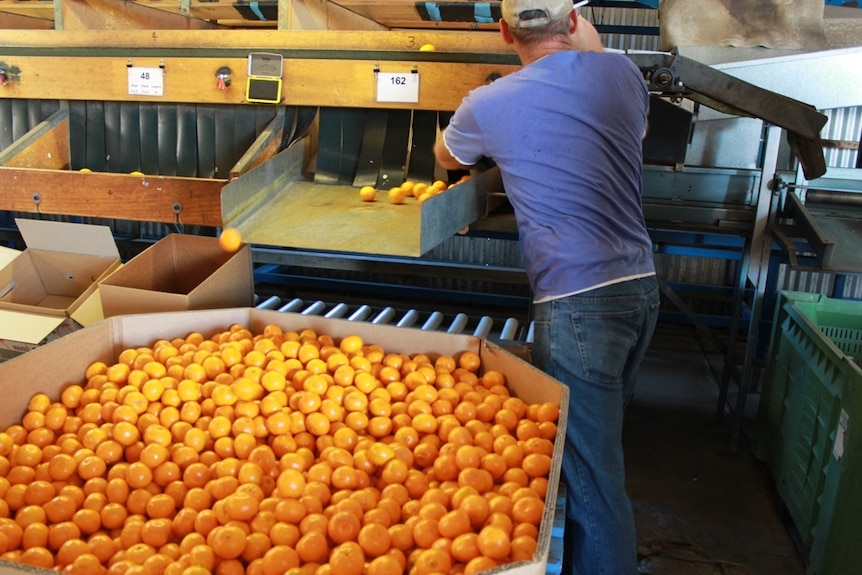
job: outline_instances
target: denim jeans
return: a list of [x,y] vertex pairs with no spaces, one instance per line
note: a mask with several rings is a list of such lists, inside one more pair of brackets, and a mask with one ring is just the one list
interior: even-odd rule
[[570,394],[562,474],[567,490],[563,575],[635,575],[637,571],[636,536],[631,502],[625,488],[625,472],[621,439],[624,409],[634,389],[637,372],[653,334],[658,316],[660,298],[656,276],[652,276],[603,287],[581,294],[534,305],[533,365],[569,386]]

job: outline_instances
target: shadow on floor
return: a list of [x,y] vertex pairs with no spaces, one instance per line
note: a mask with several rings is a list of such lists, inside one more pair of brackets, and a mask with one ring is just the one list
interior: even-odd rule
[[731,416],[725,415],[720,422],[716,416],[718,388],[714,367],[719,359],[712,350],[704,349],[689,327],[661,325],[657,331],[642,367],[637,389],[626,414],[624,436],[628,489],[635,506],[641,552],[641,573],[655,575],[804,575],[805,567],[783,516],[782,506],[770,489],[769,480],[760,463],[753,458],[745,435],[734,453],[730,451]]

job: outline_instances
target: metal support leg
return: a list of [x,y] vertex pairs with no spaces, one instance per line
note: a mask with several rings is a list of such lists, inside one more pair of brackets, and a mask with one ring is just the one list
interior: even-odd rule
[[781,129],[775,125],[766,127],[761,176],[759,189],[755,224],[752,236],[751,255],[748,277],[754,288],[742,373],[732,427],[730,445],[731,452],[737,452],[748,392],[752,382],[763,301],[768,275],[772,241],[767,229],[770,217],[774,214],[777,197],[777,190],[773,190],[772,182],[777,170],[777,166]]
[[[750,261],[751,244],[750,239],[746,239],[738,270],[730,325],[722,375],[716,412],[716,419],[719,423],[723,418],[727,402],[731,377],[736,372],[736,347],[740,326],[748,278],[748,272]],[[741,381],[742,377],[740,373],[736,380]]]

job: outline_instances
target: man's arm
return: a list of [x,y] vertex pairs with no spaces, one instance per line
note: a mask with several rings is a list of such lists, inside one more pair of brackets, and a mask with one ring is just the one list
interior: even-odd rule
[[469,167],[462,164],[451,155],[443,140],[443,133],[441,132],[440,136],[435,143],[434,150],[434,154],[438,164],[443,168],[448,170],[465,169]]
[[586,52],[591,51],[600,52],[604,51],[604,46],[598,32],[592,24],[582,16],[577,15],[577,25],[575,31],[572,35],[573,47],[577,50]]

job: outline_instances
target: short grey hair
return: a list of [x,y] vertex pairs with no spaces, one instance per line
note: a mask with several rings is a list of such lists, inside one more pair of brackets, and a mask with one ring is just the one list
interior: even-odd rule
[[569,32],[570,18],[567,14],[566,17],[555,20],[544,26],[527,28],[509,28],[512,37],[522,44],[529,44],[558,36],[562,36],[569,37]]

